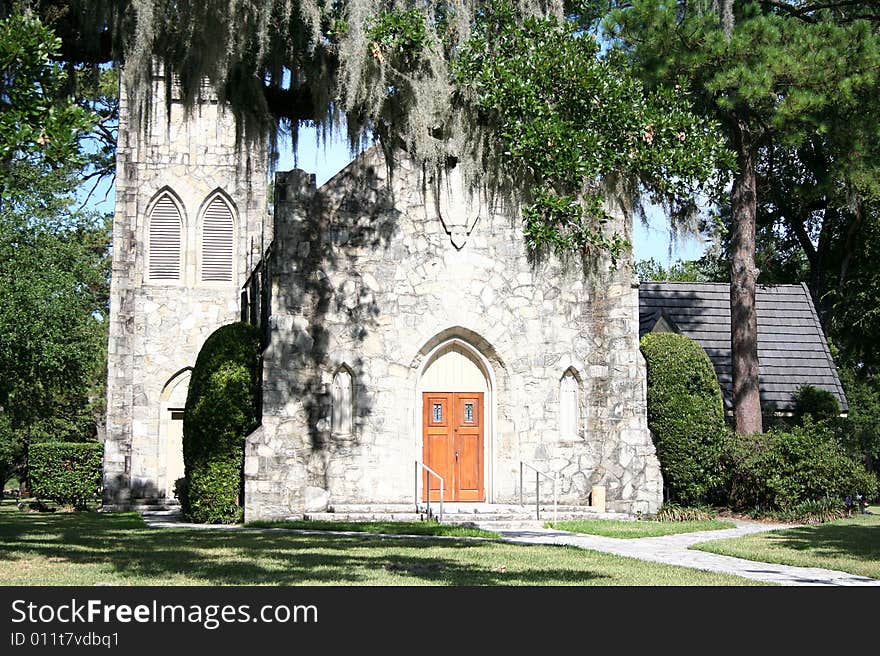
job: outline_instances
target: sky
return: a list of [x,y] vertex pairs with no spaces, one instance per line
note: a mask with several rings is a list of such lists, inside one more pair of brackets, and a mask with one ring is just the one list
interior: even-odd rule
[[[297,167],[316,175],[316,182],[320,186],[345,167],[352,160],[344,135],[337,134],[328,142],[318,146],[315,128],[301,127],[299,136],[296,163],[290,143],[280,143],[281,156],[276,170],[285,171]],[[644,226],[640,220],[635,221],[633,240],[635,259],[640,260],[653,258],[666,267],[678,260],[696,259],[702,255],[707,246],[695,238],[679,240],[670,247],[670,237],[667,222],[659,208],[648,212],[648,224]],[[113,212],[115,191],[106,180],[92,195],[87,206],[101,212]],[[79,190],[79,200],[84,203],[90,187]]]

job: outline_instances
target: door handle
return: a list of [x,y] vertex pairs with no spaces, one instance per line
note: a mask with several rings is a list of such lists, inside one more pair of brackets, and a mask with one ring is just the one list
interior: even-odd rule
[[460,455],[460,452],[458,451],[456,451],[455,454],[456,459],[458,459]]

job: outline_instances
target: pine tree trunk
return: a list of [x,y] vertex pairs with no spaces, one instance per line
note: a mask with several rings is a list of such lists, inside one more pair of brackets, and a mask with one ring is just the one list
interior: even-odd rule
[[762,432],[762,418],[758,383],[759,369],[757,349],[756,282],[758,271],[755,264],[756,196],[755,147],[753,136],[745,122],[734,118],[734,140],[738,158],[739,171],[734,181],[731,194],[732,215],[730,308],[731,312],[731,349],[734,415],[736,431],[742,434]]

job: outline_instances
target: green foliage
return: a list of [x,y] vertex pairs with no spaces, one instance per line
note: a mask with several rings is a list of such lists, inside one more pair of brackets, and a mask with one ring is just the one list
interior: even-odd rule
[[235,523],[242,519],[242,503],[241,499],[244,439],[259,423],[256,412],[259,389],[259,331],[252,326],[241,322],[221,327],[207,339],[198,356],[190,381],[184,418],[183,450],[186,476],[186,493],[182,499],[184,512],[194,521],[204,523]]
[[2,495],[2,491],[6,489],[6,485],[15,475],[22,453],[22,445],[11,425],[9,418],[4,412],[0,412],[0,495]]
[[14,13],[0,22],[0,189],[3,203],[8,196],[10,185],[9,176],[11,166],[24,162],[50,170],[70,166],[79,159],[78,136],[94,125],[94,115],[79,106],[61,92],[66,74],[61,66],[52,61],[57,54],[61,43],[51,30],[34,17]]
[[396,69],[404,71],[413,71],[422,58],[423,50],[429,45],[429,37],[423,15],[419,10],[399,10],[385,13],[368,21],[367,35],[372,42],[372,54],[378,59],[392,59]]
[[789,430],[776,429],[764,434],[737,436],[730,441],[725,453],[729,474],[729,502],[733,507],[772,510],[791,510],[803,502],[827,499],[840,503],[847,496],[854,498],[858,492],[872,499],[877,493],[878,480],[875,475],[866,471],[863,465],[850,457],[829,428],[805,418],[803,426],[793,427]]
[[103,446],[97,443],[78,443],[48,442],[40,444],[31,445],[29,452],[29,486],[34,496],[41,499],[48,499],[58,503],[81,508],[99,493],[102,476],[102,464]]
[[0,208],[0,372],[0,413],[3,417],[4,454],[11,454],[18,477],[26,481],[28,444],[49,440],[80,441],[94,439],[103,414],[110,231],[109,220],[73,209],[73,195],[86,159],[79,151],[80,140],[97,119],[93,112],[77,105],[65,90],[70,80],[65,69],[52,61],[59,47],[58,39],[35,19],[14,13],[0,21]]
[[687,507],[672,503],[664,503],[660,509],[652,519],[656,521],[669,521],[673,522],[692,521],[707,521],[714,520],[718,514],[714,510],[708,507]]
[[688,282],[725,282],[727,278],[719,279],[718,272],[707,260],[696,260],[686,261],[678,260],[667,269],[659,262],[653,258],[636,262],[635,269],[637,275],[641,281],[650,281],[663,282],[667,281]]
[[783,510],[773,511],[766,511],[759,509],[753,509],[749,515],[756,519],[773,519],[781,522],[807,524],[819,524],[834,521],[846,515],[846,511],[843,500],[826,498],[817,500],[807,500]]
[[845,390],[849,409],[848,417],[835,419],[831,424],[837,430],[838,438],[851,454],[857,459],[865,463],[869,470],[875,470],[880,459],[880,375],[870,373],[850,367],[841,367],[839,370],[840,378]]
[[841,411],[840,405],[835,395],[827,390],[810,385],[802,385],[795,391],[794,398],[795,403],[794,414],[798,422],[802,423],[805,416],[811,416],[814,422],[837,417]]
[[721,465],[721,457],[726,432],[721,391],[710,360],[698,344],[685,336],[669,333],[649,333],[641,339],[641,349],[647,364],[648,386],[647,391],[648,419],[667,491],[667,501],[687,505],[693,505],[714,501],[721,495],[724,480]]
[[608,185],[640,186],[655,200],[665,201],[683,211],[691,209],[694,191],[712,179],[718,168],[731,164],[729,152],[719,143],[718,126],[691,113],[687,96],[678,89],[662,87],[647,91],[617,55],[601,56],[597,41],[574,26],[552,18],[524,17],[511,3],[489,2],[478,15],[473,33],[452,62],[453,77],[463,104],[474,109],[474,122],[488,125],[502,155],[500,166],[518,179],[527,181],[531,191],[524,212],[526,239],[533,250],[548,247],[559,252],[607,251],[615,259],[626,245],[621,236],[604,230],[608,218],[603,203]]

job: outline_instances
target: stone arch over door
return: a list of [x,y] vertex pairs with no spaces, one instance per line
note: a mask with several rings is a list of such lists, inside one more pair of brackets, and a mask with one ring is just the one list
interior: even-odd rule
[[165,498],[173,498],[175,481],[184,476],[184,467],[182,446],[183,434],[183,416],[192,368],[187,367],[174,374],[164,386],[160,397],[159,436],[158,444],[159,450],[160,486],[160,494],[164,493]]
[[[420,352],[416,390],[414,431],[417,457],[435,470],[443,469],[445,498],[449,501],[492,501],[492,492],[496,413],[496,386],[495,367],[490,359],[494,354],[491,348],[481,349],[473,344],[489,345],[470,331],[445,331],[426,344]],[[429,482],[423,474],[418,498],[426,499],[425,485],[430,485],[432,499],[439,499],[438,483],[433,477]],[[448,452],[448,458],[437,460],[437,452]]]

